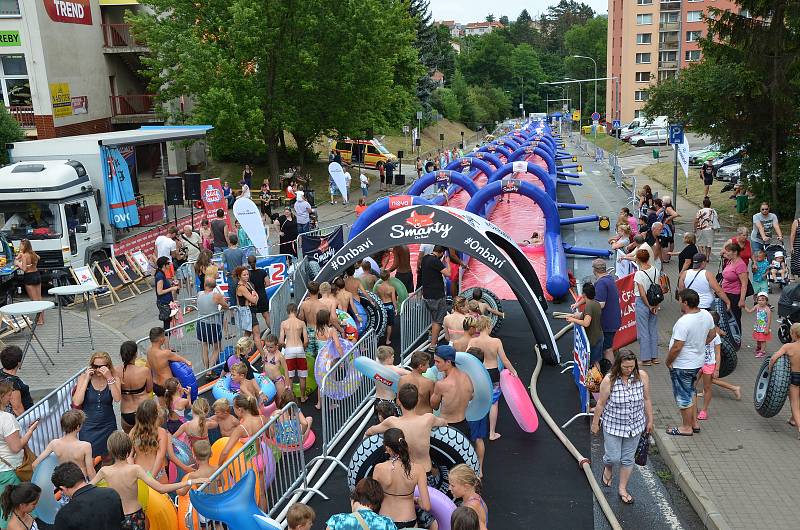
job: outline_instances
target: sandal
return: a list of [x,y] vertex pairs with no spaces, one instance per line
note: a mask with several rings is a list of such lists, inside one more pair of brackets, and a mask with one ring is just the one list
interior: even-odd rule
[[693,436],[693,433],[684,433],[680,431],[678,427],[673,427],[666,430],[666,434],[676,436],[684,436],[689,437]]
[[605,469],[602,474],[601,481],[604,487],[610,487],[612,483],[613,479],[613,471],[611,476],[606,481]]
[[652,362],[653,361],[647,360],[646,361],[642,361],[641,364],[643,366],[651,366]]
[[655,358],[656,359],[652,359],[651,363],[654,365],[660,364],[660,363],[659,359]]
[[620,493],[619,494],[620,500],[625,504],[631,505],[634,504],[634,499],[630,494],[626,494],[624,495]]
[[692,430],[694,434],[700,433],[701,432],[701,428],[694,428],[693,426]]

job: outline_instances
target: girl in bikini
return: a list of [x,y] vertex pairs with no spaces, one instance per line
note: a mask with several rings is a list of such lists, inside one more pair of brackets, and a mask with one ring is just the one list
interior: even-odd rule
[[165,383],[165,387],[164,404],[168,412],[168,416],[164,426],[173,435],[185,421],[185,410],[191,407],[191,399],[190,388],[182,386],[178,379],[174,378],[169,378]]
[[185,434],[189,447],[193,447],[195,442],[201,440],[208,440],[209,423],[207,419],[210,408],[208,401],[200,396],[192,405],[191,409],[192,413],[192,419],[181,425],[174,434],[174,438],[178,438]]
[[384,434],[384,448],[389,460],[378,464],[374,467],[373,478],[381,484],[385,496],[379,513],[392,519],[398,529],[417,527],[417,514],[414,495],[416,486],[419,491],[419,507],[425,511],[430,511],[431,507],[426,474],[423,468],[418,464],[411,462],[406,441],[402,430],[395,428],[390,428]]
[[444,319],[442,324],[446,340],[452,342],[462,337],[464,333],[463,326],[464,319],[468,316],[467,302],[465,298],[461,296],[456,296],[453,301],[453,312],[447,315]]
[[296,403],[296,399],[292,390],[287,388],[276,396],[276,403],[277,409],[273,416],[280,416],[271,430],[270,436],[280,444],[285,445],[302,445],[301,440],[305,441],[309,435],[314,418],[304,416],[298,406],[298,419],[291,418],[291,412],[279,412],[290,403]]
[[252,396],[247,396],[240,394],[235,397],[233,406],[235,415],[239,418],[240,423],[231,433],[227,443],[220,454],[219,462],[225,462],[228,458],[237,442],[245,443],[261,429],[265,424],[264,419],[260,414],[257,400]]
[[0,506],[7,522],[7,530],[38,530],[38,526],[36,520],[30,513],[35,509],[41,494],[41,488],[34,484],[28,482],[20,484],[12,484],[6,485],[4,490],[0,496]]
[[170,440],[170,435],[167,430],[159,426],[161,419],[157,403],[153,400],[148,400],[141,403],[137,409],[134,427],[130,430],[130,437],[133,442],[133,460],[158,481],[164,484],[169,483],[165,467],[167,458],[185,472],[192,472],[192,468],[182,463],[174,454]]
[[120,354],[123,364],[122,368],[114,367],[115,376],[121,383],[121,401],[120,406],[123,430],[128,434],[135,423],[135,415],[138,405],[149,398],[153,385],[151,370],[146,366],[139,366],[135,364],[138,354],[138,349],[134,341],[124,341],[120,347]]
[[458,464],[450,470],[448,477],[450,490],[455,499],[462,499],[462,505],[470,508],[476,512],[479,520],[479,530],[488,530],[488,507],[480,495],[481,484],[480,480],[472,469],[465,464]]
[[264,374],[276,385],[277,395],[280,395],[287,386],[285,375],[289,373],[288,367],[285,359],[278,347],[278,340],[275,335],[271,334],[265,338],[265,351],[263,367],[264,367]]
[[[315,340],[317,341],[318,351],[322,351],[329,341],[331,341],[336,350],[336,358],[339,358],[344,353],[339,342],[339,335],[336,329],[330,325],[331,312],[327,309],[320,309],[317,315],[315,334]],[[318,400],[315,406],[319,411],[321,408],[321,402],[320,391],[318,387]]]

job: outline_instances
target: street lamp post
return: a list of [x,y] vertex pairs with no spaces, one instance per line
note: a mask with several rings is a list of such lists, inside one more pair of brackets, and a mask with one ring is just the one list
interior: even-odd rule
[[598,76],[597,69],[597,62],[591,57],[579,55],[573,55],[572,58],[581,58],[588,59],[592,61],[594,65],[595,76],[594,87],[594,112],[597,113],[597,106],[596,108],[597,100],[597,80]]

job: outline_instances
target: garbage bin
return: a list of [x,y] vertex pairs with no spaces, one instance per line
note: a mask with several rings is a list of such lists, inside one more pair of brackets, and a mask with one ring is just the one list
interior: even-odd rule
[[749,199],[747,195],[736,195],[736,211],[740,214],[744,214],[748,212],[749,206]]
[[660,150],[658,149],[653,149],[652,152],[653,158],[657,160],[660,158]]

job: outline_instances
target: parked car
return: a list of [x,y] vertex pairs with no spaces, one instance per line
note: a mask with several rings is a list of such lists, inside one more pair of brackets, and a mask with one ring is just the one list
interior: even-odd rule
[[717,172],[723,167],[734,164],[741,163],[744,150],[743,148],[737,148],[723,154],[712,160],[712,164]]
[[722,181],[726,181],[728,182],[738,180],[740,175],[741,167],[741,163],[734,163],[722,167],[718,170],[716,175],[716,179]]
[[659,128],[657,129],[651,129],[638,135],[632,136],[628,141],[633,145],[640,147],[647,145],[658,145],[667,144],[669,136],[668,130],[663,128]]
[[643,126],[641,127],[637,127],[633,129],[623,133],[619,136],[622,141],[628,141],[631,137],[645,133],[648,129]]
[[689,164],[692,166],[699,166],[703,164],[708,160],[718,157],[721,153],[719,146],[716,144],[711,144],[698,150],[690,151],[689,156]]

